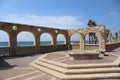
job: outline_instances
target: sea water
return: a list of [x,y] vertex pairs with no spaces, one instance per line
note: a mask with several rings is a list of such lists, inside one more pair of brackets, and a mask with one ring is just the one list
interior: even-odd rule
[[[34,46],[34,42],[32,41],[19,41],[21,42],[17,42],[17,46]],[[52,44],[51,41],[42,41],[41,40],[40,45],[51,45]],[[3,42],[5,41],[1,42],[0,41],[0,46],[1,46],[5,47],[9,45],[9,42]],[[57,41],[57,44],[64,44],[64,41]],[[71,44],[75,44],[73,43],[77,42],[79,41],[71,41]],[[89,43],[87,40],[85,43]],[[98,42],[97,41],[97,43],[98,43]]]
[[[34,42],[32,41],[19,41],[21,42],[17,42],[17,46],[34,46]],[[40,45],[48,45],[52,44],[51,41],[42,41],[41,40]],[[2,41],[1,43],[0,41],[0,46],[1,46],[5,47],[9,45],[9,42],[6,42]],[[57,44],[64,44],[64,41],[57,41]]]

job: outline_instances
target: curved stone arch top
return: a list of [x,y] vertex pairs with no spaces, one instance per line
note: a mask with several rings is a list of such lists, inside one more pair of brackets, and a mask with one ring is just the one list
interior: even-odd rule
[[67,40],[67,39],[66,35],[62,33],[58,33],[56,36],[56,40],[57,42],[57,38],[60,34],[61,35],[64,37],[64,44],[66,44]]
[[2,31],[6,33],[8,33],[6,34],[10,37],[9,31],[2,29],[0,29],[0,31]]
[[6,32],[10,37],[10,31],[5,29],[0,29],[0,30]]
[[[32,32],[28,31],[22,31],[18,33],[17,36],[17,43],[18,41],[18,36],[22,33],[23,34],[24,32],[25,36],[27,32],[27,35],[31,35],[26,37],[31,37],[32,38],[33,36],[33,45],[36,46],[35,41],[35,36]],[[29,39],[28,40],[29,42]],[[23,41],[24,41],[24,40],[23,39]],[[18,45],[17,44],[17,46],[18,46]]]
[[[5,36],[8,37],[8,41],[7,39],[8,43],[8,46],[10,46],[10,36],[8,32],[4,30],[0,30],[0,34],[1,32],[4,33]],[[2,37],[1,36],[1,38],[2,38]],[[0,46],[1,46],[1,45],[0,44]]]
[[[40,42],[41,40],[41,36],[45,34],[49,35],[50,36],[52,40],[51,39],[51,44],[49,45],[53,45],[53,35],[49,32],[42,32],[40,35]],[[45,36],[44,35],[44,37],[45,37]],[[47,37],[47,36],[46,35],[46,37]]]
[[[33,34],[35,37],[36,31],[37,28],[36,27],[28,26],[22,25],[24,26],[19,25],[15,25],[17,28],[17,30],[15,30],[17,34],[24,31],[29,32]],[[14,26],[13,25],[13,27],[14,27]]]
[[94,26],[96,27],[91,27],[83,29],[81,30],[84,30],[83,34],[85,35],[89,33],[98,33],[99,35],[100,31],[104,31],[105,29],[105,27],[103,26]]
[[84,37],[85,36],[90,33],[95,33],[99,34],[99,32],[97,31],[87,31],[84,33]]
[[74,33],[69,36],[70,45],[71,43],[71,39],[74,39],[70,37],[74,36],[77,37],[79,36],[79,42],[80,42],[82,34],[78,33]]
[[78,32],[73,33],[69,34],[69,38],[70,37],[75,34],[80,34],[78,35],[82,36],[82,34]]
[[[100,38],[100,37],[99,33],[95,32],[97,33],[93,32],[89,32],[91,33],[95,33],[95,36],[97,40],[96,39],[97,43],[96,44],[99,44]],[[92,43],[86,43],[87,39],[89,42],[89,33],[88,33],[84,35],[85,39],[85,44],[95,44],[94,42]]]
[[17,35],[22,32],[27,32],[31,33],[34,37],[35,39],[35,32],[34,31],[26,30],[20,30],[22,31],[17,31],[16,35]]
[[74,34],[80,34],[81,36],[82,32],[81,34],[79,29],[71,29],[73,30],[68,30],[68,36],[70,37]]
[[89,30],[85,32],[84,35],[85,36],[90,33],[95,33],[99,36],[97,36],[99,41],[100,37],[100,32],[98,31],[89,31]]

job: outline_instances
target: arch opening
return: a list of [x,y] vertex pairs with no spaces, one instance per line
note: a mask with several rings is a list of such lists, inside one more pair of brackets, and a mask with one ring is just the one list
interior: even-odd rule
[[99,44],[98,33],[96,33],[90,32],[92,33],[87,33],[85,36],[85,44]]
[[53,44],[53,40],[51,34],[49,33],[43,33],[42,35],[41,33],[40,40],[40,45],[52,45]]
[[64,35],[62,34],[58,34],[57,37],[57,44],[66,44],[66,40]]
[[17,46],[35,46],[35,40],[34,36],[31,32],[25,31],[21,32],[17,35]]
[[72,34],[70,37],[70,44],[79,44],[80,42],[80,34],[79,34],[75,33],[77,34]]
[[0,30],[0,46],[3,47],[7,47],[11,44],[8,43],[10,42],[9,39],[9,35],[6,31]]

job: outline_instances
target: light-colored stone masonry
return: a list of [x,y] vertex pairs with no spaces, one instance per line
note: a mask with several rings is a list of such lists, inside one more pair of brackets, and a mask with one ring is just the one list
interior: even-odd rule
[[[8,33],[9,37],[9,46],[7,47],[0,47],[0,50],[2,54],[6,53],[6,57],[8,55],[25,55],[37,53],[51,52],[54,51],[64,50],[77,49],[82,51],[87,50],[98,49],[102,50],[106,50],[108,51],[115,48],[120,46],[120,44],[117,44],[113,45],[113,43],[107,44],[105,42],[105,36],[109,34],[109,30],[105,29],[105,26],[104,25],[92,27],[77,29],[66,30],[53,28],[49,28],[40,26],[36,26],[30,25],[20,24],[4,22],[0,22],[0,30],[2,30]],[[21,32],[23,31],[26,31],[31,32],[34,36],[34,46],[17,46],[17,35]],[[85,44],[85,38],[86,34],[92,33],[90,32],[95,33],[99,34],[98,35],[99,44],[93,44],[87,45],[89,44]],[[40,36],[44,33],[48,33],[52,36],[52,40],[53,44],[52,45],[48,45],[42,46],[40,44]],[[73,34],[77,34],[75,33],[80,34],[80,40],[79,44],[75,44],[71,45],[70,42],[70,38]],[[65,40],[65,44],[59,45],[58,46],[57,41],[56,39],[58,34],[63,34]]]
[[[0,23],[0,30],[2,30],[8,33],[9,37],[9,47],[10,55],[14,55],[18,52],[19,53],[20,51],[24,51],[23,55],[24,54],[28,52],[27,51],[29,51],[28,53],[30,53],[31,50],[31,52],[36,53],[43,51],[43,52],[47,50],[54,51],[59,50],[59,48],[57,48],[56,39],[57,35],[59,34],[63,34],[65,39],[66,44],[64,45],[58,45],[58,47],[62,46],[64,48],[60,50],[64,50],[66,49],[66,45],[68,44],[67,36],[68,38],[67,30],[58,29],[52,28],[47,28],[39,26],[26,25],[13,23],[1,22]],[[21,32],[23,31],[26,31],[31,32],[34,36],[34,41],[35,39],[34,43],[34,46],[21,47],[17,47],[17,35]],[[40,38],[41,34],[42,34],[44,33],[49,33],[52,37],[53,41],[53,45],[45,46],[40,46]],[[27,50],[28,49],[30,50]]]

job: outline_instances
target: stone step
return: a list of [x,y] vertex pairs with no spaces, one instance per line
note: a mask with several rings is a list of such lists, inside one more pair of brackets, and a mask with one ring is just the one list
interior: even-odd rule
[[64,71],[62,72],[66,71],[66,69],[55,65],[49,64],[45,62],[39,61],[35,61],[34,65],[35,64],[39,66],[42,66],[47,68],[53,70],[60,72],[61,72]]
[[63,74],[53,70],[47,68],[43,66],[41,66],[33,62],[33,63],[30,64],[31,66],[35,68],[48,74],[58,78],[61,76],[65,76]]
[[69,75],[61,73],[55,70],[52,70],[46,67],[39,65],[35,63],[30,64],[35,68],[40,70],[50,75],[60,79],[63,80],[89,80],[93,79],[91,80],[96,79],[120,79],[120,72],[118,73],[109,73],[111,72],[107,73],[103,73],[95,74],[97,73],[89,74],[76,74],[72,75],[74,74]]
[[93,74],[97,73],[95,74],[104,73],[120,73],[120,68],[119,67],[117,68],[100,68],[86,69],[79,69],[75,70],[73,69],[64,71],[64,74],[72,75],[71,74],[73,75],[78,74]]
[[80,65],[82,64],[69,65],[63,63],[59,63],[54,61],[52,61],[45,59],[39,59],[40,62],[42,62],[54,65],[60,67],[68,69],[84,69],[88,68],[86,69],[91,68],[89,69],[94,68],[101,68],[105,67],[103,68],[114,67],[118,67],[119,65],[119,63],[108,63],[94,64],[84,64]]
[[57,66],[43,62],[39,61],[36,61],[35,64],[37,64],[37,65],[45,67],[49,69],[57,71],[61,73],[68,74],[87,74],[100,73],[113,73],[120,72],[120,67],[113,67],[103,68],[105,67],[101,68],[93,68],[89,69],[91,68],[85,69],[68,69]]

